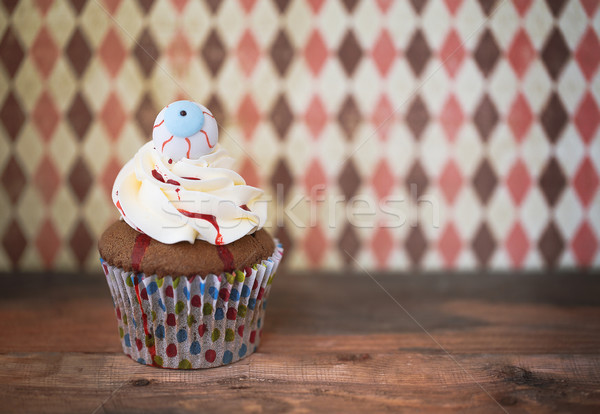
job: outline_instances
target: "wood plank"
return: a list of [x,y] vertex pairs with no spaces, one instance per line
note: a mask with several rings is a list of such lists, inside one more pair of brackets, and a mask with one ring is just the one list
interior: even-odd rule
[[[334,352],[318,352],[311,355],[256,354],[236,364],[216,369],[189,372],[157,369],[134,364],[121,354],[47,353],[0,355],[0,399],[11,412],[91,412],[106,400],[101,412],[135,412],[164,411],[189,412],[201,408],[206,412],[254,409],[274,412],[322,410],[334,406],[336,411],[395,410],[410,408],[422,411],[462,411],[503,412],[493,399],[510,408],[509,412],[590,409],[600,404],[600,358],[588,355],[460,355],[456,357],[468,374],[446,355],[404,352],[338,355]],[[474,379],[482,385],[492,398],[479,388]]]

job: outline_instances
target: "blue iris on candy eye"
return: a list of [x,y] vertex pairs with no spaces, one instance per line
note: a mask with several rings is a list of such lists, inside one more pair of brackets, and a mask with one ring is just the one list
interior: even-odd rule
[[168,130],[173,136],[182,137],[189,137],[201,130],[204,124],[204,115],[200,107],[194,103],[189,101],[178,101],[171,104],[165,109],[164,118],[165,125]]

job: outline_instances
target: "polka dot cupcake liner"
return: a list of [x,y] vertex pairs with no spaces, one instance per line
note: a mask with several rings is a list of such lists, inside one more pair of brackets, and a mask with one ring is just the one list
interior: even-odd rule
[[282,246],[276,241],[276,248],[273,255],[259,264],[232,273],[210,274],[205,277],[167,277],[146,276],[112,266],[101,259],[102,264],[112,296],[118,323],[118,329],[124,353],[139,363],[158,367],[176,369],[195,369],[215,367],[235,362],[255,352],[260,342],[269,291],[283,252]]

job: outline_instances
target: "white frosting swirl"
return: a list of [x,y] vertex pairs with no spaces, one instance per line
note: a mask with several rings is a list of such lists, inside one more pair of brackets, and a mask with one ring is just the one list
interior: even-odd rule
[[147,142],[120,171],[115,181],[112,192],[113,203],[117,206],[124,220],[133,228],[165,244],[171,244],[183,241],[193,243],[197,239],[218,245],[230,243],[263,227],[266,220],[266,203],[260,201],[263,191],[248,185],[242,177],[231,169],[233,160],[218,143],[212,152],[197,159],[184,158],[169,165],[154,147],[152,142]]

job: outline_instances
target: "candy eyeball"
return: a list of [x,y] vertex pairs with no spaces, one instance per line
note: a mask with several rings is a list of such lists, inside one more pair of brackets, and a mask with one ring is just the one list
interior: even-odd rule
[[216,121],[213,115],[206,107],[194,102],[182,100],[171,103],[161,110],[157,116],[153,128],[153,142],[156,149],[172,162],[176,162],[183,158],[196,159],[213,151],[218,139],[218,129]]

